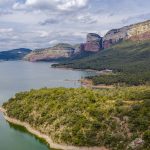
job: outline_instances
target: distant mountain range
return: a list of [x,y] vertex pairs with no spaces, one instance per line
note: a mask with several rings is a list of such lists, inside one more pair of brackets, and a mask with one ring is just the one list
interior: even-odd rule
[[23,59],[26,55],[30,53],[32,51],[30,49],[22,48],[18,48],[20,49],[15,49],[7,51],[4,51],[0,52],[0,60],[6,60],[4,61],[11,60],[19,60]]
[[32,61],[46,60],[44,61],[51,60],[57,60],[63,58],[77,58],[83,56],[83,53],[86,57],[87,55],[87,53],[96,53],[112,46],[126,40],[137,41],[143,41],[149,39],[150,39],[150,20],[147,21],[127,26],[117,29],[113,29],[109,31],[102,37],[97,34],[93,33],[88,33],[87,36],[86,41],[85,43],[81,43],[73,46],[69,44],[67,44],[61,43],[56,45],[56,46],[44,49],[35,50],[24,58],[27,60]]

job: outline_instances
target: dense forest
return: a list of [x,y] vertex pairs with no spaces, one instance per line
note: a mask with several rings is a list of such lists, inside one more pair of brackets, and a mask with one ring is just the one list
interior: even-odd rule
[[145,84],[149,82],[150,82],[150,77],[149,79],[150,73],[150,40],[146,41],[141,41],[137,42],[129,41],[125,41],[118,44],[107,49],[102,50],[99,52],[91,56],[87,56],[86,58],[82,58],[77,60],[71,60],[73,61],[68,60],[63,63],[53,65],[53,67],[66,67],[78,69],[94,69],[99,70],[112,69],[115,74],[116,75],[105,76],[101,76],[93,77],[91,78],[95,84],[99,84],[103,83],[108,84],[113,84],[121,82],[121,83],[125,83],[129,85],[136,85]]
[[38,130],[52,137],[53,140],[58,143],[63,143],[71,145],[82,146],[104,146],[113,150],[119,150],[130,149],[131,142],[137,138],[141,138],[144,142],[139,149],[144,150],[149,150],[150,148],[150,90],[149,86],[137,86],[133,87],[119,87],[112,89],[90,90],[92,89],[80,88],[75,89],[73,88],[53,88],[51,89],[45,88],[38,90],[32,90],[28,92],[22,92],[17,94],[7,102],[2,105],[7,111],[8,116],[15,118],[28,123],[33,127]]
[[142,72],[144,73],[139,72],[135,73],[123,73],[107,74],[96,76],[91,76],[86,78],[92,80],[92,83],[95,85],[102,84],[109,85],[122,86],[126,85],[131,86],[146,85],[144,84],[149,85],[150,85],[150,71],[146,71],[148,72]]

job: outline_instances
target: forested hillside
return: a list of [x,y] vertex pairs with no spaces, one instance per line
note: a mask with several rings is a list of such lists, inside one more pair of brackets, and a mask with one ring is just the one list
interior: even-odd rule
[[30,49],[22,48],[18,48],[20,49],[15,49],[7,51],[4,51],[0,52],[0,60],[19,60],[24,59],[22,58],[31,52],[31,50]]
[[133,146],[139,147],[143,150],[148,150],[150,147],[150,131],[149,133],[150,118],[149,114],[150,104],[149,98],[150,98],[150,86],[139,86],[137,87],[133,87],[110,89],[95,90],[80,88],[74,89],[58,88],[48,89],[46,88],[38,90],[32,90],[29,92],[24,92],[16,94],[15,98],[12,98],[6,103],[3,106],[7,111],[8,116],[30,124],[31,126],[45,134],[51,136],[53,140],[58,143],[63,143],[71,145],[80,146],[104,146],[113,150],[121,150],[130,149],[132,146],[131,142],[140,137],[141,143]]

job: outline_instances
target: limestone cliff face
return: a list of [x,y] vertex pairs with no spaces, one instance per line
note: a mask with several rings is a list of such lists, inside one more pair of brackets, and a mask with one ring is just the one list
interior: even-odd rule
[[107,32],[103,39],[103,47],[106,48],[110,47],[112,44],[115,44],[123,40],[127,39],[128,35],[127,34],[127,27],[125,27],[118,29],[114,29]]
[[30,61],[34,61],[49,60],[53,60],[62,58],[66,58],[70,57],[73,53],[74,52],[74,48],[71,45],[63,43],[59,43],[61,44],[57,44],[56,46],[49,48],[35,50],[26,56],[24,59]]
[[119,42],[127,39],[136,40],[143,40],[150,39],[150,20],[147,21],[135,24],[128,26],[123,27],[119,29],[115,29],[111,30],[108,32],[106,34],[103,39],[103,47],[106,48],[110,47],[110,46]]
[[127,32],[128,34],[128,38],[131,38],[135,36],[140,36],[140,35],[145,33],[150,32],[150,20],[140,23],[132,25],[127,28],[129,28]]

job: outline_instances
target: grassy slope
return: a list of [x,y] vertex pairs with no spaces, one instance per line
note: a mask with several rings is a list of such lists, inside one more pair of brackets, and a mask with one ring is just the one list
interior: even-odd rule
[[116,88],[117,89],[106,90],[106,89],[94,91],[95,90],[81,88],[75,89],[72,88],[68,89],[64,88],[60,88],[33,90],[29,92],[24,92],[16,94],[15,98],[12,98],[6,103],[2,106],[7,110],[8,115],[22,121],[27,122],[37,129],[46,134],[51,136],[54,141],[59,143],[63,143],[81,146],[99,146],[103,145],[110,148],[115,150],[126,149],[130,142],[137,138],[142,137],[145,142],[144,147],[143,145],[142,150],[149,150],[150,136],[149,128],[150,122],[150,113],[149,115],[150,103],[149,99],[150,97],[150,87],[142,86],[140,87]]

